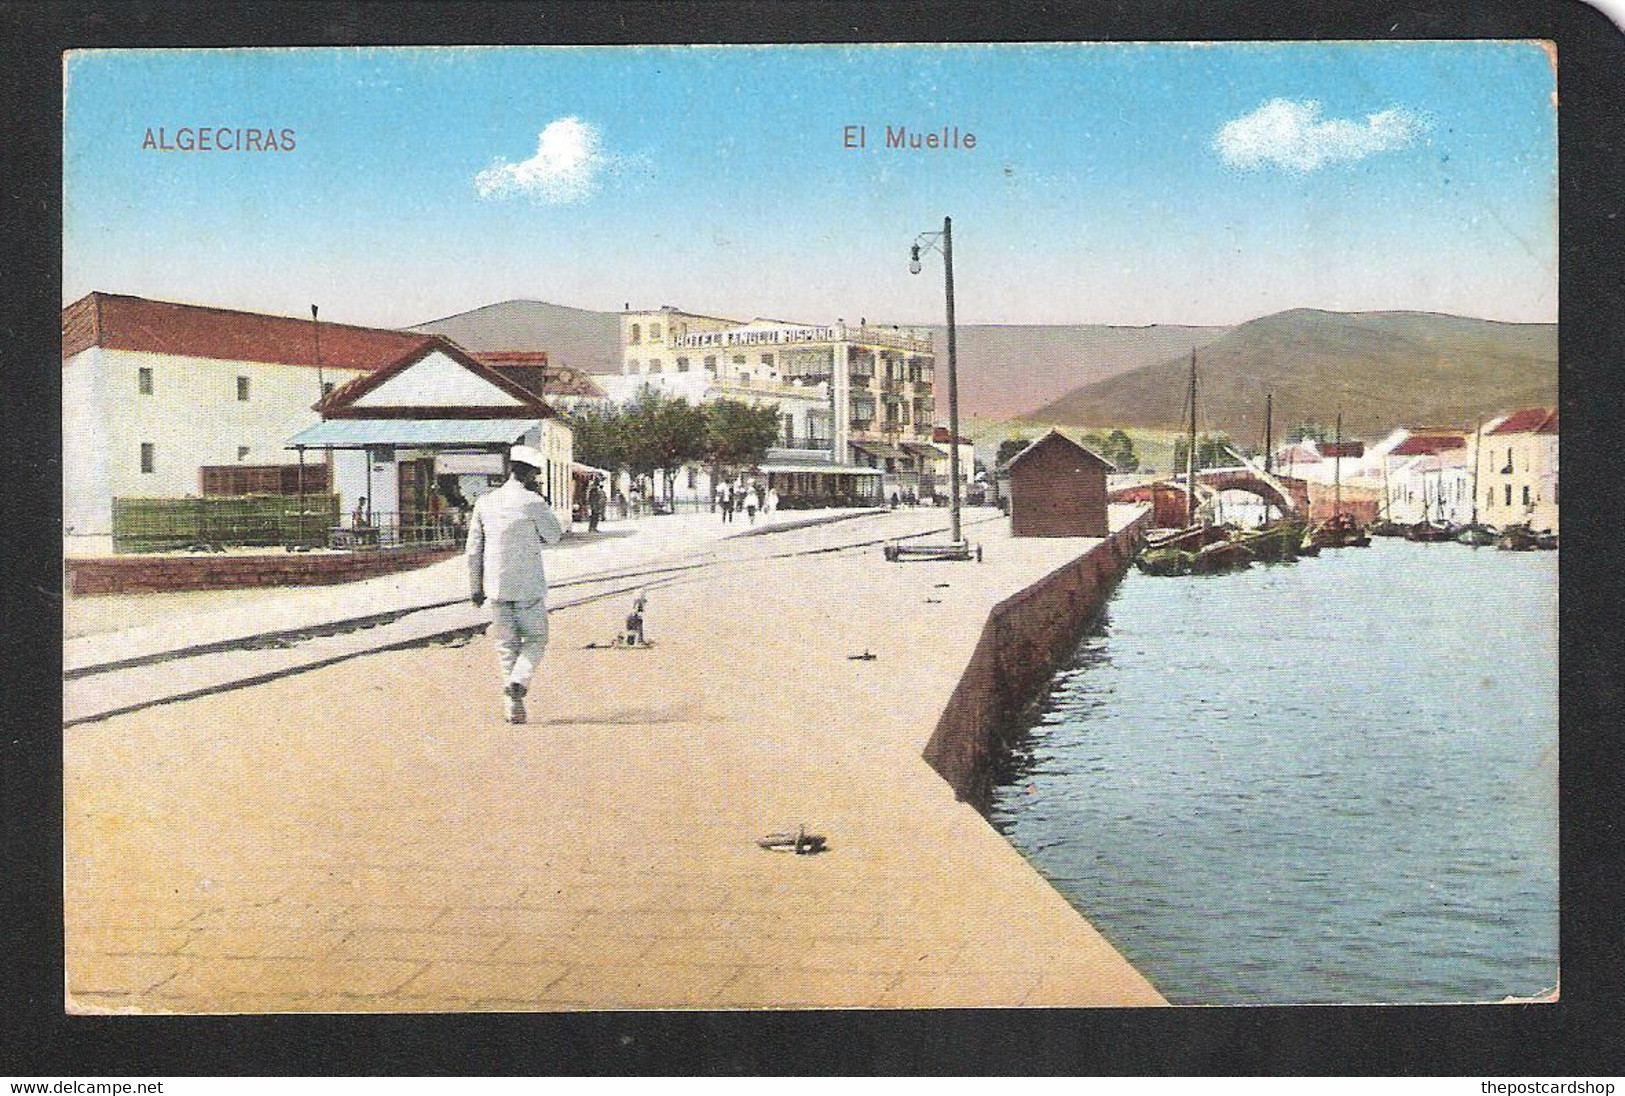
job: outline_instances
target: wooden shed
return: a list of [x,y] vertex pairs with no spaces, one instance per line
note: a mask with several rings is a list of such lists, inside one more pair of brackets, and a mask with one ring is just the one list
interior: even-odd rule
[[1115,467],[1102,457],[1053,430],[1005,462],[1009,477],[1012,536],[1022,537],[1105,537],[1108,531],[1107,476]]

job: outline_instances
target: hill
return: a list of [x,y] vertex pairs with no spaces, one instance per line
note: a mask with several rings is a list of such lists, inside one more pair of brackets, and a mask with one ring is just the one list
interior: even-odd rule
[[[961,325],[956,332],[961,415],[1001,421],[1028,411],[1079,386],[1165,360],[1211,342],[1229,328],[1156,325],[1145,327],[1009,325]],[[417,325],[410,330],[445,335],[470,350],[548,351],[551,360],[593,373],[620,373],[619,314],[580,309],[532,300],[511,300]],[[941,417],[946,418],[946,329],[932,327],[938,351],[938,395]]]
[[510,300],[418,325],[409,330],[444,335],[470,351],[520,350],[548,352],[550,363],[566,365],[591,373],[619,373],[621,368],[619,315],[529,300]]
[[[1126,327],[1095,325],[959,325],[955,336],[961,417],[1003,420],[1023,415],[1073,389],[1166,360],[1211,343],[1230,328],[1165,325]],[[939,419],[947,420],[946,327],[940,325],[932,329],[937,353],[937,398]]]
[[[1557,394],[1557,328],[1555,324],[1514,324],[1430,313],[1338,313],[1297,308],[1237,325],[1197,351],[1199,429],[1225,432],[1246,445],[1263,441],[1265,394],[1273,393],[1276,437],[1298,422],[1313,421],[1330,427],[1341,409],[1346,436],[1374,438],[1399,425],[1459,425],[1470,429],[1478,418],[1523,405],[1555,405]],[[1188,353],[1077,388],[1021,418],[1076,427],[1112,426],[1179,430],[1187,419]]]

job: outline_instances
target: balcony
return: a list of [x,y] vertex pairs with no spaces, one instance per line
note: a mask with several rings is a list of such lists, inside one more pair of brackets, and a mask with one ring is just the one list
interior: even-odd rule
[[827,438],[804,438],[786,442],[781,439],[781,444],[767,449],[767,458],[769,462],[792,463],[807,461],[816,462],[828,462],[833,448],[832,440]]
[[934,353],[934,341],[931,331],[916,332],[893,328],[884,328],[868,326],[846,328],[846,339],[851,342],[921,353]]

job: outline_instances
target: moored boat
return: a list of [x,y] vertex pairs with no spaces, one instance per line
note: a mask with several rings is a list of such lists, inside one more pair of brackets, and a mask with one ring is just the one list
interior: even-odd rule
[[1518,551],[1531,551],[1537,549],[1537,538],[1526,525],[1516,525],[1503,528],[1496,542],[1496,547],[1501,550]]
[[1349,514],[1338,513],[1310,532],[1309,541],[1318,548],[1366,547],[1371,544],[1371,538]]
[[1405,528],[1404,535],[1406,540],[1423,543],[1439,543],[1455,540],[1457,530],[1451,525],[1424,520]]
[[1458,530],[1455,539],[1460,543],[1476,547],[1493,545],[1497,539],[1497,533],[1492,527],[1475,522],[1471,522]]

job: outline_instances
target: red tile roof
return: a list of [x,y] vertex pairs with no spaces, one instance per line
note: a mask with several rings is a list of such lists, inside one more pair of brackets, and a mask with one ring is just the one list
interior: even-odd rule
[[1319,442],[1319,448],[1323,457],[1335,459],[1340,456],[1344,458],[1358,458],[1364,456],[1364,443],[1360,441],[1352,441],[1339,443],[1332,441]]
[[[95,292],[65,307],[62,314],[62,355],[64,360],[92,346],[213,359],[309,366],[317,366],[315,324],[309,319],[253,313]],[[321,366],[371,371],[400,360],[435,340],[434,336],[321,321],[319,328]]]
[[1523,433],[1558,434],[1558,415],[1554,409],[1542,408],[1525,408],[1512,412],[1488,432],[1493,435]]
[[1452,433],[1448,434],[1435,434],[1413,433],[1391,451],[1389,455],[1398,457],[1436,454],[1447,450],[1466,449],[1466,435]]
[[[948,443],[950,435],[949,428],[945,426],[936,426],[933,428],[932,441],[938,443]],[[961,435],[958,442],[962,445],[971,444],[971,439],[965,437]]]

